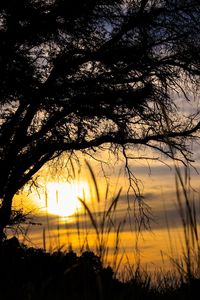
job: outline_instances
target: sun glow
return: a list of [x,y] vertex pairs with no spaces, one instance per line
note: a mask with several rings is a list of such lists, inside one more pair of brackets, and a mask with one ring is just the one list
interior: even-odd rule
[[46,205],[45,205],[48,212],[48,213],[58,215],[63,217],[73,215],[77,210],[80,211],[82,207],[82,206],[78,198],[83,198],[84,196],[87,200],[88,199],[90,195],[90,191],[87,182],[83,181],[78,181],[80,182],[70,182],[72,183],[64,182],[48,182],[46,185]]

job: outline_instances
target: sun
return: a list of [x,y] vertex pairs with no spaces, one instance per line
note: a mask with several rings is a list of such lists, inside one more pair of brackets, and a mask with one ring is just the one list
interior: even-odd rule
[[75,214],[77,210],[80,211],[82,207],[82,206],[78,198],[84,198],[82,197],[88,198],[90,194],[89,187],[86,181],[80,181],[74,182],[76,181],[68,183],[69,182],[48,182],[46,185],[46,208],[48,212],[48,213],[65,217]]

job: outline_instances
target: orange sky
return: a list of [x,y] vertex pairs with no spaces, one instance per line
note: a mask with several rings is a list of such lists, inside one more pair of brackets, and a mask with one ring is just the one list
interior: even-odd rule
[[[43,247],[45,241],[45,247],[52,250],[62,246],[66,249],[71,245],[77,252],[84,244],[86,248],[86,235],[89,246],[94,250],[98,243],[95,236],[94,227],[89,217],[85,215],[83,207],[77,197],[83,198],[85,197],[87,205],[93,214],[96,221],[100,222],[102,210],[108,209],[109,204],[122,186],[121,196],[118,201],[116,212],[112,217],[115,224],[110,233],[104,234],[104,238],[109,249],[107,256],[105,260],[112,265],[112,254],[116,246],[116,237],[117,226],[121,223],[119,238],[119,257],[123,254],[123,264],[127,263],[127,256],[129,260],[132,264],[138,253],[140,254],[141,260],[144,265],[148,264],[148,268],[152,270],[156,268],[169,266],[169,258],[172,253],[172,247],[174,256],[179,256],[182,252],[180,240],[183,241],[181,220],[177,211],[177,206],[175,188],[174,170],[156,161],[151,162],[151,170],[144,160],[136,164],[134,161],[133,168],[134,174],[141,179],[141,190],[144,196],[144,201],[151,209],[153,220],[151,223],[151,231],[143,230],[139,238],[137,252],[136,247],[137,236],[135,232],[134,195],[130,192],[130,206],[129,214],[127,214],[127,178],[123,173],[121,164],[117,163],[105,168],[108,176],[107,181],[101,170],[102,169],[93,163],[93,170],[95,174],[99,191],[99,203],[97,197],[95,190],[95,186],[87,167],[84,162],[80,173],[77,167],[74,178],[71,179],[71,187],[66,178],[67,171],[64,167],[62,170],[65,175],[60,177],[60,182],[57,177],[53,182],[53,176],[48,176],[51,170],[43,169],[41,173],[40,184],[44,187],[33,191],[30,195],[25,191],[16,197],[18,205],[23,205],[29,210],[33,210],[33,214],[36,222],[41,222],[41,226],[34,226],[28,230],[28,236],[35,246]],[[191,170],[191,183],[198,191],[199,187],[199,175]],[[200,206],[198,194],[194,190],[192,193],[197,199],[197,218],[200,222]],[[110,192],[106,196],[106,186],[108,183]],[[169,234],[167,226],[171,229]],[[66,214],[62,211],[66,208]],[[48,223],[46,217],[48,212]],[[77,229],[77,220],[79,224]]]

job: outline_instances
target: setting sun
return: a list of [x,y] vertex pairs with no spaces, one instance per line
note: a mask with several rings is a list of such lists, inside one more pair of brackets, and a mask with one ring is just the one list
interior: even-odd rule
[[70,182],[72,183],[64,182],[48,182],[46,185],[46,208],[49,213],[61,216],[69,216],[75,213],[76,211],[81,209],[81,204],[78,198],[82,198],[84,194],[86,198],[88,198],[90,193],[89,188],[87,183],[83,181],[79,181],[81,182]]

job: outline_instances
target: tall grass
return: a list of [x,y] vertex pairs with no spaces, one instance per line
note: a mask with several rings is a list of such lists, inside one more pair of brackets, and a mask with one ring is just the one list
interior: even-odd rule
[[[171,261],[176,271],[178,271],[180,278],[182,282],[191,283],[195,279],[200,279],[200,243],[199,239],[200,227],[200,222],[198,213],[200,213],[197,206],[200,204],[200,193],[196,194],[191,185],[190,170],[190,161],[184,153],[185,152],[181,152],[183,159],[176,158],[176,150],[173,146],[173,141],[169,137],[165,137],[167,142],[169,150],[168,154],[170,158],[172,158],[175,171],[175,178],[176,200],[177,207],[181,223],[182,235],[180,238],[181,248],[181,252],[178,258],[171,256]],[[171,127],[167,113],[164,106],[161,106],[167,131],[170,132]],[[168,228],[169,238],[171,245],[172,253],[174,245],[172,243],[169,226]],[[165,135],[165,129],[163,126],[163,132]]]
[[[88,168],[94,193],[92,193],[92,199],[88,203],[85,197],[79,199],[84,209],[86,219],[89,219],[90,223],[90,228],[92,228],[95,233],[95,239],[94,243],[95,251],[104,266],[108,263],[108,257],[110,250],[110,246],[109,244],[111,235],[115,234],[114,240],[112,257],[113,255],[112,267],[115,273],[117,273],[119,269],[121,262],[123,258],[123,254],[119,255],[120,241],[120,233],[123,228],[124,220],[121,222],[117,222],[115,218],[116,216],[118,202],[121,192],[122,188],[119,188],[118,192],[110,200],[109,185],[107,184],[104,194],[101,193],[99,184],[92,168],[90,164],[86,161],[87,168]],[[79,217],[77,213],[77,231],[80,241],[80,232]],[[90,231],[86,230],[85,235],[85,240],[89,239],[88,238],[89,232]],[[87,247],[89,244],[87,242]],[[85,227],[87,228],[87,224]]]
[[[79,249],[73,249],[73,244],[70,240],[69,233],[70,229],[69,229],[66,221],[65,225],[66,229],[67,243],[67,249],[78,251],[79,253],[83,253],[85,251],[92,251],[99,257],[101,262],[104,266],[109,264],[112,268],[115,274],[117,274],[123,259],[124,255],[121,245],[121,238],[120,236],[126,221],[126,215],[121,220],[117,219],[117,212],[118,204],[122,188],[119,188],[117,192],[113,195],[111,194],[110,187],[108,183],[104,186],[103,191],[90,164],[86,160],[86,165],[89,174],[90,192],[90,199],[87,198],[83,190],[83,196],[78,198],[83,208],[80,212],[78,209],[74,216],[76,230],[76,234],[78,241]],[[47,224],[47,229],[43,228],[43,248],[48,251],[48,243],[50,251],[54,250],[52,243],[52,237],[49,218],[48,215],[48,196],[45,192],[45,200]],[[61,245],[60,219],[58,215],[57,220],[56,237],[57,243],[57,249],[65,248]],[[60,201],[56,193],[56,202]],[[111,256],[113,260],[110,260]]]
[[[175,165],[175,177],[176,197],[176,201],[179,215],[181,222],[181,226],[182,234],[180,238],[181,252],[178,258],[171,257],[171,261],[173,265],[180,275],[181,281],[185,282],[190,283],[195,279],[200,279],[200,245],[199,236],[200,232],[199,213],[199,207],[200,202],[199,193],[198,194],[193,190],[191,186],[190,173],[189,167],[185,166],[183,173],[181,169],[176,163]],[[173,244],[171,247],[173,248]]]
[[[140,238],[137,233],[133,232],[136,239],[135,251],[138,256],[135,260],[134,264],[130,263],[128,256],[123,248],[121,237],[125,222],[127,222],[126,215],[121,222],[117,219],[118,205],[121,193],[120,187],[114,196],[110,197],[110,188],[108,182],[103,192],[101,186],[90,164],[86,162],[89,175],[92,198],[88,200],[83,191],[83,196],[78,198],[83,208],[83,212],[76,211],[76,231],[79,247],[79,252],[82,253],[86,250],[95,252],[98,256],[104,266],[110,264],[116,276],[119,274],[119,270],[126,270],[120,276],[124,281],[133,280],[142,283],[147,289],[152,282],[158,284],[162,290],[177,288],[179,282],[186,283],[190,283],[199,278],[200,280],[200,260],[199,223],[198,204],[200,207],[200,199],[194,191],[191,186],[189,167],[181,168],[174,160],[175,172],[176,203],[181,224],[182,235],[180,237],[181,251],[176,255],[175,247],[170,230],[170,224],[168,224],[169,239],[171,244],[171,252],[170,259],[174,273],[157,273],[154,278],[149,275],[147,271],[143,269],[139,251],[137,251],[138,246],[136,240]],[[49,220],[47,223],[47,232],[43,229],[43,243],[45,250],[47,247],[47,234],[51,241]],[[69,229],[66,222],[66,232],[68,244],[68,249],[73,250],[73,244],[70,240],[69,233]],[[60,233],[59,218],[58,216],[57,234],[58,246],[60,250],[63,246],[60,241]],[[126,262],[126,269],[121,267],[125,260]],[[179,277],[174,279],[176,273]],[[48,205],[48,199],[46,199],[46,205]],[[112,256],[112,262],[108,259]],[[114,235],[114,239],[111,244]]]

